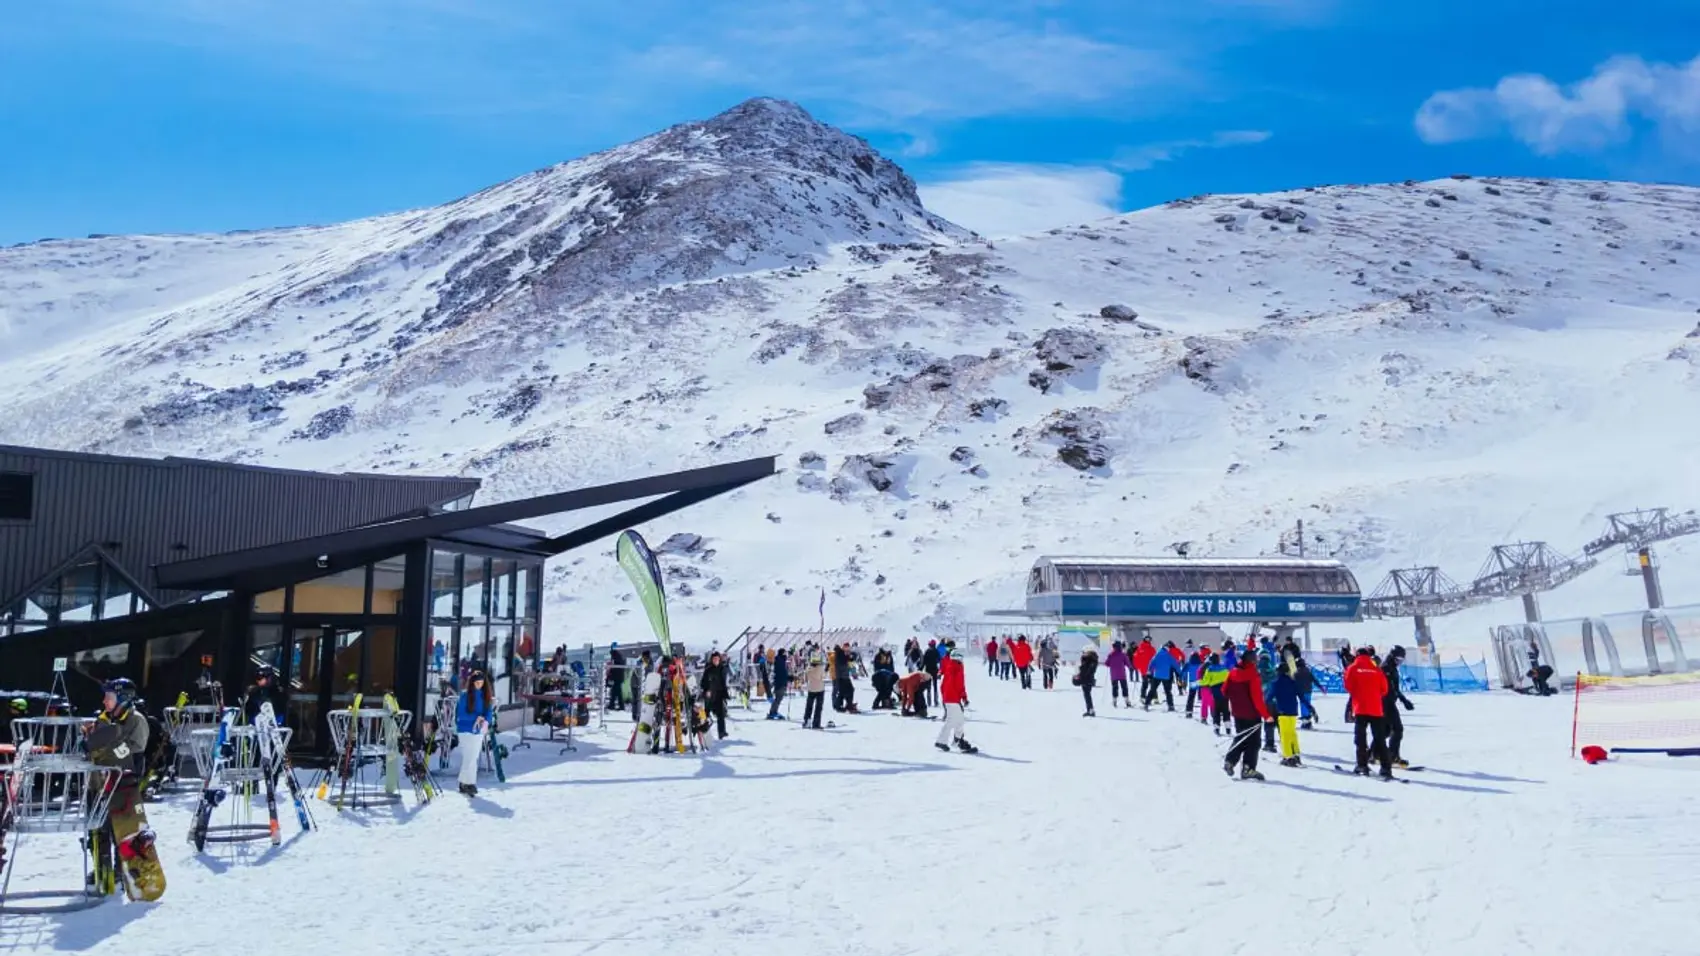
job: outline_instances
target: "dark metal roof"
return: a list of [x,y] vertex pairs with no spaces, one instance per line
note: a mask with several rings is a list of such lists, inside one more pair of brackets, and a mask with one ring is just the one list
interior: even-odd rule
[[152,573],[153,566],[344,530],[439,506],[475,492],[481,483],[476,478],[332,474],[183,458],[147,459],[0,445],[0,471],[34,475],[32,517],[27,521],[0,521],[0,607],[46,582],[62,563],[96,545],[117,565],[146,589],[154,603],[172,603],[193,591],[163,584]]
[[419,516],[161,565],[153,570],[161,585],[186,590],[219,590],[246,587],[244,583],[277,567],[317,561],[322,557],[330,568],[346,563],[353,556],[398,549],[422,539],[452,537],[477,529],[490,529],[510,522],[659,496],[666,496],[561,536],[527,544],[526,549],[556,555],[646,520],[650,520],[776,474],[776,458],[764,457],[467,509]]

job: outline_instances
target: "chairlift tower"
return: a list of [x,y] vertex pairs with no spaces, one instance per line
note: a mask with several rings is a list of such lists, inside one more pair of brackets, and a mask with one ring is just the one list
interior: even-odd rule
[[1663,607],[1662,591],[1657,572],[1657,561],[1652,547],[1654,543],[1700,532],[1700,515],[1693,510],[1672,516],[1667,508],[1661,507],[1608,515],[1608,531],[1583,547],[1585,555],[1592,557],[1615,547],[1623,547],[1629,559],[1625,569],[1625,574],[1641,576],[1645,587],[1649,610]]
[[1541,541],[1495,545],[1468,590],[1471,595],[1484,601],[1521,596],[1527,623],[1537,623],[1541,620],[1537,593],[1555,589],[1597,565],[1597,559],[1590,557],[1572,557],[1565,555]]
[[1361,608],[1365,618],[1379,619],[1413,617],[1419,648],[1432,648],[1433,643],[1429,620],[1486,602],[1459,585],[1435,565],[1394,570],[1362,601]]

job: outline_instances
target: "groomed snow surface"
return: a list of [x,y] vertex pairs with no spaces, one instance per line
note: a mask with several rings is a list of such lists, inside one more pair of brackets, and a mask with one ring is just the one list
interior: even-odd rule
[[[1406,759],[1429,766],[1404,785],[1332,772],[1352,754],[1337,695],[1318,701],[1326,722],[1301,737],[1308,768],[1284,769],[1263,754],[1267,783],[1229,781],[1220,769],[1225,740],[1173,714],[1111,709],[1101,688],[1096,720],[1082,719],[1079,695],[1064,679],[1049,693],[989,679],[969,662],[970,736],[982,754],[938,753],[931,744],[941,725],[879,714],[832,716],[836,730],[800,730],[801,699],[785,724],[736,710],[731,737],[704,756],[626,755],[629,722],[617,718],[566,757],[544,742],[513,754],[506,785],[489,782],[474,801],[450,792],[426,807],[341,813],[315,800],[322,831],[300,837],[286,808],[284,845],[195,855],[185,843],[191,796],[150,807],[171,884],[155,905],[111,901],[81,915],[0,919],[0,950],[164,956],[241,945],[270,952],[640,954],[788,952],[815,956],[1184,953],[1682,954],[1700,951],[1693,906],[1700,895],[1699,761],[1652,757],[1591,767],[1569,757],[1570,701],[1509,695],[1419,696],[1407,720]],[[13,889],[64,885],[76,866],[64,839],[26,839]]]

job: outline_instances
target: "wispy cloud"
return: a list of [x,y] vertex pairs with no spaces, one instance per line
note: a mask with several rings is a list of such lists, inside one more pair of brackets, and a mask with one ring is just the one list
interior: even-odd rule
[[1269,139],[1274,134],[1264,130],[1229,130],[1220,131],[1205,139],[1185,139],[1148,144],[1129,148],[1118,152],[1113,163],[1116,169],[1131,172],[1146,170],[1160,163],[1174,160],[1186,153],[1202,149],[1211,149],[1259,144]]
[[1416,131],[1426,143],[1445,144],[1509,134],[1539,155],[1550,156],[1565,152],[1597,152],[1633,138],[1638,121],[1653,125],[1665,137],[1688,139],[1700,136],[1700,55],[1685,64],[1650,63],[1636,56],[1619,56],[1602,63],[1586,79],[1563,86],[1539,74],[1517,74],[1504,77],[1492,88],[1466,88],[1437,92],[1421,105],[1414,119]]
[[988,237],[1032,234],[1116,214],[1120,208],[1123,182],[1119,173],[1099,167],[1034,164],[978,163],[963,167],[947,178],[918,186],[925,206],[956,223]]

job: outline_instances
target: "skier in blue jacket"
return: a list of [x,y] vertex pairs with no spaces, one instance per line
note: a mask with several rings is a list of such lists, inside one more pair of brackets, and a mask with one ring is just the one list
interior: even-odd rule
[[1149,682],[1143,704],[1145,710],[1149,710],[1157,695],[1157,691],[1160,685],[1164,694],[1168,712],[1174,712],[1173,682],[1180,665],[1172,651],[1174,647],[1173,643],[1169,642],[1152,656],[1148,672]]
[[491,730],[494,720],[493,696],[483,671],[474,669],[468,676],[466,690],[461,694],[456,706],[456,728],[461,759],[458,777],[460,793],[474,797],[477,791],[476,784],[479,757],[483,749],[486,734]]
[[[1273,704],[1274,686],[1278,670],[1274,654],[1259,651],[1257,658],[1257,668],[1264,691],[1266,707]],[[1265,721],[1264,726],[1264,752],[1276,753],[1276,725],[1274,721]]]
[[1291,767],[1301,767],[1297,726],[1300,704],[1299,687],[1291,661],[1283,661],[1277,670],[1270,694],[1281,743],[1281,765]]

